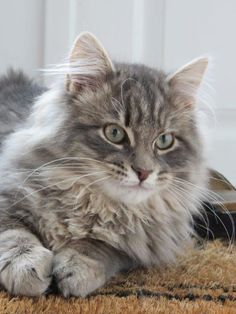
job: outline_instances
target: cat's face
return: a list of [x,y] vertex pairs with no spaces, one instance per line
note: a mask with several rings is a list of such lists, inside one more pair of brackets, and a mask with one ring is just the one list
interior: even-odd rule
[[[160,193],[164,190],[176,186],[178,179],[190,180],[196,167],[201,167],[202,159],[201,142],[195,118],[194,104],[194,97],[206,66],[206,60],[202,59],[186,67],[170,77],[160,72],[138,65],[111,64],[110,60],[106,59],[106,64],[94,65],[105,71],[94,77],[89,73],[78,75],[84,75],[82,78],[73,73],[66,84],[69,96],[68,105],[70,109],[70,145],[68,145],[68,154],[80,158],[89,185],[97,188],[114,200],[125,203],[137,204],[146,200],[155,193]],[[85,43],[94,46],[93,38],[87,37]],[[104,54],[99,45],[98,52],[105,55],[96,58],[109,58]],[[75,51],[83,49],[83,40]],[[196,78],[188,77],[195,74]]]

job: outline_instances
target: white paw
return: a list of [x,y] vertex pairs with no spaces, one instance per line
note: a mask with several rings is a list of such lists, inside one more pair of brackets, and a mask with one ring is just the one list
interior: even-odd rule
[[72,296],[78,296],[85,297],[96,289],[100,287],[104,284],[106,280],[105,271],[103,264],[79,253],[75,250],[71,249],[67,249],[59,253],[54,256],[53,269],[53,274],[56,280],[58,287],[61,292],[65,297]]
[[44,293],[47,289],[50,284],[51,280],[52,265],[53,253],[47,249],[40,245],[30,244],[25,244],[25,246],[15,246],[9,249],[9,251],[3,252],[0,257],[0,282],[10,293],[15,295],[38,296]]

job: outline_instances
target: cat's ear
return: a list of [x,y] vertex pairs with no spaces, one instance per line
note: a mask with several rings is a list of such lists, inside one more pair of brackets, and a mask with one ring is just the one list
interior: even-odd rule
[[202,82],[209,63],[209,58],[203,57],[194,60],[181,68],[177,71],[167,77],[168,82],[170,87],[181,97],[182,96],[189,106],[194,103],[200,86]]
[[74,43],[71,51],[69,57],[69,70],[66,79],[66,89],[71,92],[75,92],[80,90],[85,87],[96,88],[105,78],[108,74],[114,71],[114,67],[107,53],[103,47],[99,42],[91,33],[85,32],[78,36]]

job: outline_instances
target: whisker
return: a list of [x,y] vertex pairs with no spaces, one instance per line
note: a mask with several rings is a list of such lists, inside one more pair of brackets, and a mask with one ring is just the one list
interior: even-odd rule
[[90,160],[94,162],[95,161],[102,164],[104,163],[97,160],[91,158],[81,157],[64,157],[62,158],[56,159],[52,161],[46,163],[33,170],[29,176],[27,176],[23,182],[24,184],[28,179],[28,178],[36,172],[42,169],[47,166],[59,161],[72,160],[78,161],[83,160]]
[[189,209],[187,209],[183,202],[180,200],[178,196],[180,196],[177,192],[172,189],[170,189],[167,191],[176,197],[174,197],[175,199],[181,206],[182,207],[186,210],[187,210],[188,213],[190,218],[192,221],[193,222],[192,214],[190,213]]
[[[168,170],[168,173],[179,174],[183,173],[185,174],[190,173],[191,175],[191,173],[199,175],[200,174],[205,174],[205,172],[191,170],[185,169],[187,170]],[[210,179],[224,183],[225,183],[225,180],[224,179],[220,179],[209,175],[207,175],[207,178]]]
[[232,216],[228,210],[220,200],[221,199],[222,201],[225,200],[216,193],[205,188],[205,189],[194,184],[188,181],[178,178],[174,178],[173,181],[179,184],[183,184],[186,186],[190,186],[194,188],[200,192],[202,196],[207,198],[208,202],[212,201],[217,203],[217,204],[228,216],[230,220],[232,227],[232,236],[230,237],[227,229],[225,225],[216,212],[209,207],[207,207],[217,218],[221,223],[223,227],[226,232],[227,236],[229,240],[229,246],[230,248],[235,240],[235,228],[234,221],[232,217]]
[[[202,206],[202,202],[201,202],[196,198],[192,196],[190,197],[192,198],[190,198],[187,193],[187,195],[184,196],[187,199],[191,202],[194,198],[195,203],[198,205],[199,209],[198,215],[201,217],[206,226],[206,229],[210,231],[209,224],[209,220],[205,211],[204,207]],[[186,191],[182,189],[178,189],[180,188],[178,187],[172,183],[172,188],[174,187],[175,190],[179,190],[180,193],[181,193],[185,192],[185,195],[186,193]],[[206,216],[206,220],[205,220],[203,215],[200,211],[200,209],[204,210],[204,212]],[[183,195],[184,194],[178,194],[180,195],[181,198]],[[208,232],[207,233],[207,237],[209,237]],[[186,209],[186,208],[184,205],[183,207]],[[193,223],[194,225],[194,221],[192,221]],[[187,210],[189,210],[188,208]]]
[[56,182],[53,184],[51,184],[40,189],[36,190],[31,193],[29,193],[19,200],[11,205],[10,208],[11,208],[19,203],[30,196],[31,196],[44,190],[48,189],[61,183],[66,182],[70,180],[75,180],[75,182],[74,183],[80,179],[85,177],[92,176],[92,175],[105,172],[106,171],[101,171],[103,172],[98,172],[94,173],[86,174],[82,176],[78,177],[73,177],[67,178],[58,182]]

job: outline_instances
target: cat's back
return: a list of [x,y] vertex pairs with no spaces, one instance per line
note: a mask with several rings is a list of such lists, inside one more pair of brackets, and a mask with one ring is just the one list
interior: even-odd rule
[[45,91],[45,89],[37,84],[32,80],[30,79],[20,71],[15,71],[11,69],[5,74],[7,75],[0,76],[0,148],[2,143],[5,138],[23,123],[28,116],[34,99]]

